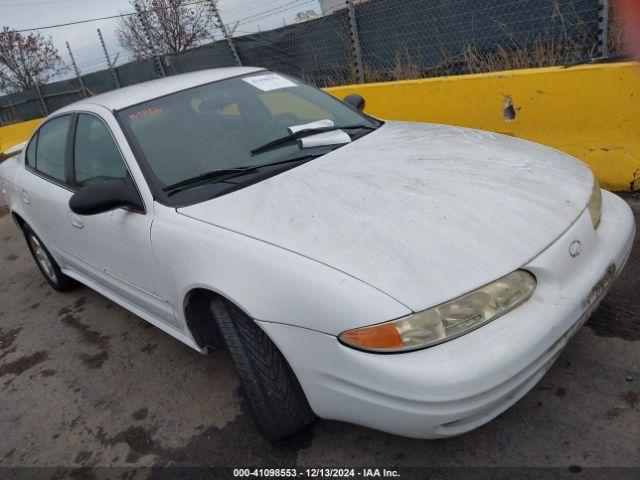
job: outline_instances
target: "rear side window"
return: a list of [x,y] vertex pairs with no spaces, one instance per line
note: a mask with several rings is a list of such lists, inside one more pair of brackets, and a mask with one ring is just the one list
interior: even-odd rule
[[66,142],[71,120],[71,116],[67,115],[53,119],[41,127],[38,134],[36,157],[36,170],[52,178],[61,182],[65,182],[65,170]]
[[106,180],[127,178],[127,170],[124,161],[112,136],[107,128],[101,120],[91,115],[81,114],[78,117],[74,145],[74,172],[76,184],[82,186]]
[[27,148],[25,154],[25,161],[28,166],[32,168],[36,168],[36,147],[38,139],[38,135],[37,133],[32,139]]

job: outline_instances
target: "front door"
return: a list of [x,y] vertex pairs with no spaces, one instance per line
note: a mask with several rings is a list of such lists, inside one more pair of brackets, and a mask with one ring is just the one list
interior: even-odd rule
[[[73,267],[83,276],[94,282],[165,323],[176,325],[172,307],[168,301],[152,248],[150,235],[153,218],[152,206],[147,204],[145,214],[124,209],[120,209],[92,216],[79,216],[68,210],[68,222],[72,231],[67,254],[75,259]],[[73,187],[78,189],[106,180],[132,178],[112,133],[103,120],[93,113],[78,113],[75,122],[75,133],[71,141],[71,163],[70,167]]]

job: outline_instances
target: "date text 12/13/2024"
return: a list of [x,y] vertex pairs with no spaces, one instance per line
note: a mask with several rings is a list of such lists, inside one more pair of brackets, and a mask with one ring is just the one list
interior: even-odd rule
[[233,476],[236,478],[294,478],[298,477],[305,478],[399,478],[400,474],[397,470],[372,468],[364,468],[360,469],[348,468],[317,468],[297,469],[293,468],[277,469],[262,468],[254,469],[245,468],[247,469],[233,469]]

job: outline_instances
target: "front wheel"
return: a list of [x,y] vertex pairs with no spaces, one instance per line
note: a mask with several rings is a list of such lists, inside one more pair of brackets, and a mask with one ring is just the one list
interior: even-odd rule
[[273,441],[287,436],[303,428],[316,418],[294,373],[281,353],[256,322],[234,305],[221,299],[216,299],[211,304],[212,311],[238,372],[240,379],[254,412],[261,431],[266,438]]
[[60,268],[40,239],[26,224],[23,229],[26,241],[29,249],[35,261],[41,272],[49,284],[56,290],[62,292],[70,290],[73,286],[73,280],[69,277],[62,273]]

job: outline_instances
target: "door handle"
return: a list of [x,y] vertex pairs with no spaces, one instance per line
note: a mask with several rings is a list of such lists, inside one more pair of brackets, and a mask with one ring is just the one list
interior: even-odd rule
[[79,229],[83,229],[84,228],[84,224],[81,218],[73,213],[70,212],[69,215],[72,226]]
[[22,190],[21,193],[21,197],[24,203],[28,205],[31,204],[31,199],[28,193],[24,190]]

